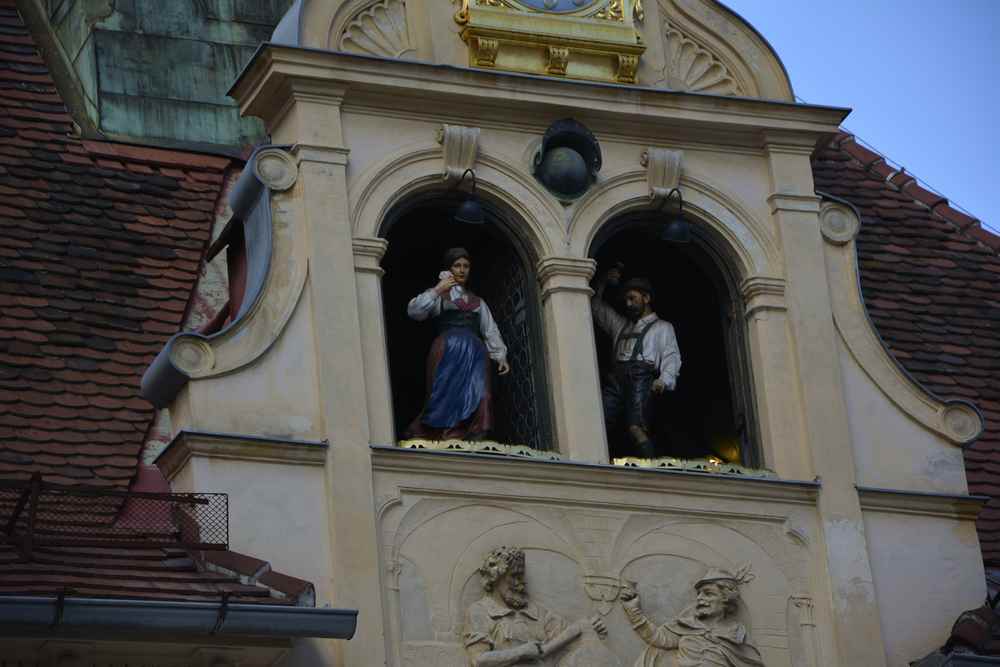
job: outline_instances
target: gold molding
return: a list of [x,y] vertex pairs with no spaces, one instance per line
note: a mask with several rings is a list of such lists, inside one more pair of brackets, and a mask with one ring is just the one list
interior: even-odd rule
[[562,460],[561,455],[556,452],[539,450],[523,445],[506,444],[491,440],[473,441],[457,440],[457,439],[437,441],[422,439],[401,440],[397,445],[403,449],[417,449],[439,451],[449,451],[510,456],[552,461]]
[[626,467],[676,470],[761,479],[777,479],[777,475],[772,470],[750,468],[735,464],[714,462],[708,459],[682,459],[671,457],[663,457],[650,459],[630,457],[613,458],[614,465]]
[[470,66],[533,74],[619,83],[636,83],[639,61],[645,49],[631,19],[624,12],[624,0],[611,0],[605,8],[610,14],[603,16],[600,11],[590,16],[554,14],[528,11],[512,6],[505,0],[476,0],[476,5],[464,0],[454,19],[462,26],[460,37],[469,46]]

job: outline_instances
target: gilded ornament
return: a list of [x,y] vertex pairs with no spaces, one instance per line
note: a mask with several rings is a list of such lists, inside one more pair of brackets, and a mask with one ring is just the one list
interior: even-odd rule
[[639,57],[633,54],[618,54],[618,66],[616,74],[616,80],[621,83],[637,83],[637,73]]
[[547,74],[560,75],[566,74],[570,50],[566,47],[549,46],[548,49],[548,58],[546,70]]
[[594,15],[595,18],[620,22],[624,22],[624,18],[625,14],[624,9],[624,0],[610,0],[610,2],[601,10]]
[[476,51],[476,65],[482,67],[494,67],[499,48],[499,40],[493,38],[475,37]]

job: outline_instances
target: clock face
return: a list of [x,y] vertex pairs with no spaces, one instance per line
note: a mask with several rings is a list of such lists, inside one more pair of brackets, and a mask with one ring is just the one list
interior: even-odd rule
[[534,10],[549,13],[574,13],[599,4],[603,0],[517,0],[518,3]]

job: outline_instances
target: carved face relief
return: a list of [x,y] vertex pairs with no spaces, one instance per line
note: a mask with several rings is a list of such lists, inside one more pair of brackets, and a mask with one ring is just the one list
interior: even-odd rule
[[697,589],[696,602],[696,609],[695,613],[698,619],[703,620],[718,620],[725,616],[726,610],[727,597],[716,583],[704,583]]
[[511,609],[522,609],[527,605],[528,597],[524,576],[525,576],[524,563],[523,559],[515,559],[504,576],[503,574],[495,585],[496,592]]

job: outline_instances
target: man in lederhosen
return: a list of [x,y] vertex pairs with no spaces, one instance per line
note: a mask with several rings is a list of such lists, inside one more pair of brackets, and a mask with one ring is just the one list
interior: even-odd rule
[[675,388],[681,364],[681,359],[672,325],[658,317],[652,308],[654,294],[651,283],[643,278],[633,278],[622,284],[626,318],[604,301],[604,290],[608,283],[617,285],[621,279],[621,264],[599,277],[595,287],[595,294],[591,301],[593,317],[598,327],[610,336],[613,346],[613,366],[603,384],[602,397],[605,420],[610,442],[620,426],[624,425],[640,457],[653,458],[656,454],[651,438],[653,396]]

